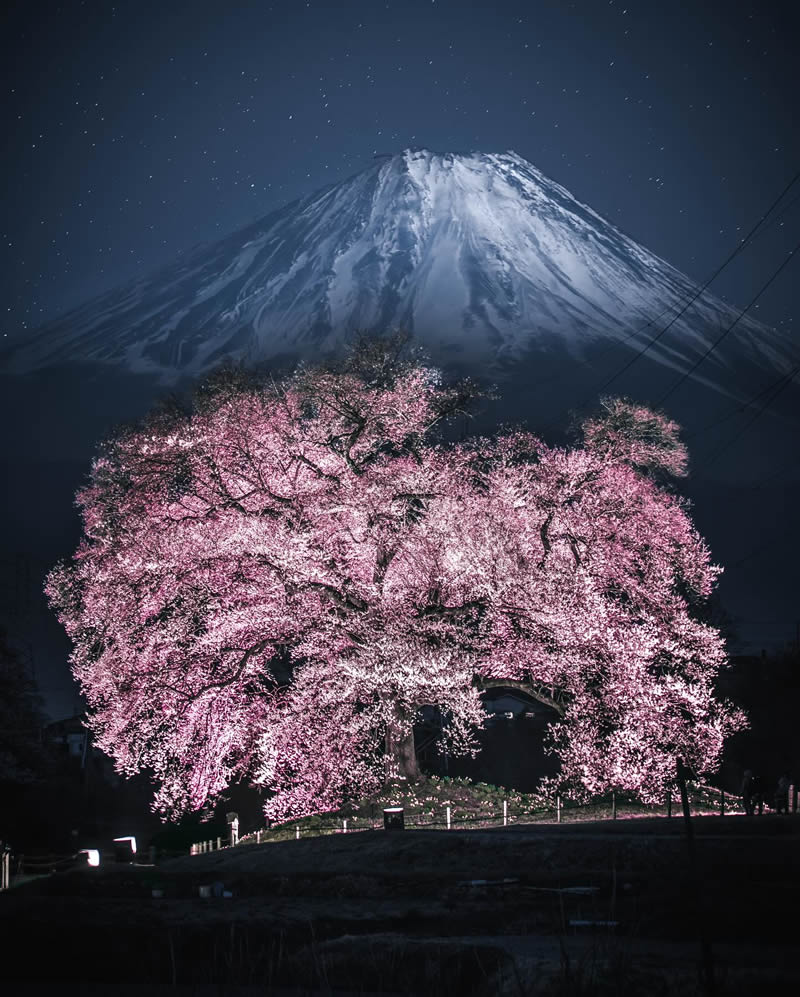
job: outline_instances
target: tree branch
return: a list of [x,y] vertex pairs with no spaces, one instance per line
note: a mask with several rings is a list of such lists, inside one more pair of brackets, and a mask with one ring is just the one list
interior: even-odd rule
[[552,709],[560,716],[564,717],[566,709],[562,701],[556,697],[554,689],[549,694],[545,692],[545,687],[538,683],[534,683],[528,680],[498,679],[484,678],[476,675],[473,679],[473,686],[482,692],[491,688],[506,688],[519,690]]
[[551,543],[549,537],[549,528],[552,523],[554,516],[554,510],[551,510],[542,524],[540,528],[540,534],[543,546],[545,558],[551,552]]
[[[172,690],[189,702],[194,702],[205,693],[212,689],[221,689],[231,685],[240,679],[249,660],[254,656],[263,652],[272,642],[266,638],[244,652],[234,672],[225,679],[205,683],[201,688],[193,692],[186,692],[174,686],[163,683],[163,687]],[[221,652],[242,651],[242,648],[224,647]]]
[[327,583],[315,581],[310,581],[303,583],[311,588],[320,589],[327,593],[333,602],[342,608],[349,609],[358,612],[363,612],[368,609],[368,605],[360,598],[346,595],[334,586]]

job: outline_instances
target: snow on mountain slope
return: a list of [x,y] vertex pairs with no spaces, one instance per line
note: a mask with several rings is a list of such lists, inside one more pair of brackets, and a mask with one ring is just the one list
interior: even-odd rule
[[[532,352],[557,347],[578,358],[596,344],[620,342],[639,348],[681,308],[695,290],[691,281],[628,237],[516,154],[435,154],[425,150],[407,150],[344,181],[297,201],[218,243],[198,249],[180,263],[104,295],[44,327],[7,355],[10,368],[18,372],[74,363],[114,364],[132,372],[157,374],[164,383],[201,374],[228,357],[248,363],[333,349],[352,331],[410,330],[438,361],[501,371]],[[651,361],[684,370],[736,316],[731,308],[707,293],[648,351]],[[714,386],[725,381],[725,367],[743,361],[783,372],[787,367],[788,344],[776,333],[746,318],[698,373]]]

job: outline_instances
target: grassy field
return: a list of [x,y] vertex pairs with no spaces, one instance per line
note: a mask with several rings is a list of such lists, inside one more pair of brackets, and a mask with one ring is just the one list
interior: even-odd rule
[[213,983],[216,993],[333,994],[475,995],[704,994],[698,971],[702,937],[711,953],[716,994],[750,994],[754,988],[800,981],[793,910],[800,885],[800,821],[795,817],[695,817],[698,882],[690,877],[683,821],[673,817],[516,824],[492,829],[373,831],[270,841],[170,860],[155,866],[114,866],[77,870],[23,884],[0,897],[0,928],[6,953],[3,975],[9,985],[40,984],[40,993],[70,994],[65,985],[131,984],[150,994],[159,985],[198,994]]
[[[666,816],[668,812],[667,804],[648,806],[635,799],[609,796],[585,802],[578,802],[565,798],[558,804],[555,798],[532,793],[528,794],[462,778],[443,778],[432,776],[411,785],[402,781],[386,787],[378,794],[335,813],[316,815],[251,832],[240,839],[244,843],[287,840],[301,836],[341,833],[346,825],[348,832],[380,829],[383,825],[383,807],[400,806],[404,809],[404,822],[407,829],[441,830],[447,828],[448,808],[451,829],[472,829],[536,823],[569,823],[602,820],[616,815],[620,818]],[[690,788],[692,813],[699,815],[719,814],[721,807],[720,791],[698,783]],[[724,807],[726,814],[741,812],[740,800],[735,797],[725,797]],[[673,817],[678,817],[680,803],[676,800],[671,810]]]

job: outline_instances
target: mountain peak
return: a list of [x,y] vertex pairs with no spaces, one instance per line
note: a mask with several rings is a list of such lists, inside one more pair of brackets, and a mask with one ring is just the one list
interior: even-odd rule
[[[638,331],[662,315],[674,314],[695,290],[691,281],[619,230],[515,152],[438,152],[413,146],[380,159],[357,175],[292,204],[213,245],[199,249],[174,266],[109,293],[45,327],[11,355],[16,371],[74,362],[111,363],[129,370],[154,372],[167,381],[203,373],[226,358],[247,362],[315,354],[335,347],[354,330],[381,332],[404,327],[440,361],[498,369],[534,352],[560,349],[577,356],[601,342],[638,342]],[[680,369],[702,352],[732,311],[721,302],[705,294],[649,353],[655,361]],[[732,338],[760,364],[783,366],[784,353],[776,335],[745,319]]]

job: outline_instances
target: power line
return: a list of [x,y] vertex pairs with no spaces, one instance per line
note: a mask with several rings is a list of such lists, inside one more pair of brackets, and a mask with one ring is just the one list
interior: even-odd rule
[[[695,293],[690,287],[647,322],[611,344],[590,359],[578,360],[569,370],[554,376],[550,374],[528,383],[529,388],[560,382],[572,377],[574,367],[594,367],[607,356],[645,332],[676,307],[680,308],[682,302],[687,301],[687,309],[693,302],[686,300]],[[769,228],[780,220],[800,199],[799,193],[767,221],[775,206],[781,198],[770,208],[751,232],[741,242],[736,252],[750,245],[764,234]],[[705,282],[706,288],[724,268],[725,263]],[[543,427],[545,431],[560,421],[560,416],[552,420]],[[594,397],[594,391],[592,396],[588,396],[580,403],[579,408],[585,407]],[[800,176],[800,172],[786,188],[781,196],[782,198]],[[673,322],[682,315],[685,308],[673,318]]]
[[[578,366],[593,366],[601,359],[629,341],[644,332],[689,296],[693,292],[689,289],[679,296],[678,301],[670,304],[644,325],[611,344],[608,348],[601,351],[595,358],[578,361]],[[785,205],[768,221],[764,220],[760,227],[757,226],[755,232],[750,236],[748,245],[752,245],[758,239],[772,226],[776,223],[796,204],[800,201],[800,194],[797,194],[789,203]],[[556,378],[544,378],[530,385],[535,386],[554,380],[561,380],[568,375],[564,374]],[[713,275],[707,283],[713,282]],[[762,217],[767,218],[771,211]]]
[[794,176],[747,234],[732,251],[724,261],[704,284],[698,288],[681,310],[675,315],[665,327],[630,360],[600,386],[598,393],[602,392],[623,374],[655,344],[707,289],[710,285],[739,254],[744,250],[758,230],[788,192],[800,178],[800,171]]
[[785,545],[787,541],[785,532],[782,532],[767,542],[759,545],[741,558],[724,566],[726,572],[732,569],[740,566],[763,551],[775,546],[780,543]]
[[[602,359],[644,332],[659,321],[659,320],[678,305],[685,295],[679,298],[678,302],[672,302],[654,317],[649,320],[642,326],[629,333],[620,339],[616,340],[592,358],[577,361],[574,366],[586,366],[593,367]],[[555,376],[549,375],[533,382],[529,382],[529,387],[536,387],[544,384],[562,381],[568,377],[572,377],[572,366],[569,370]]]
[[800,365],[796,365],[784,378],[782,382],[773,393],[736,434],[720,447],[712,453],[711,457],[704,462],[704,469],[715,463],[724,452],[745,433],[750,426],[763,414],[770,405],[792,382],[795,376],[800,370]]
[[[732,562],[725,564],[725,572],[737,568],[762,552],[780,544],[787,545],[787,537],[785,529],[781,529],[768,541],[760,544],[743,556]],[[774,481],[789,474],[794,470],[800,469],[800,459],[790,462],[781,464],[770,476],[761,479],[754,491],[756,494],[762,490]],[[750,422],[756,419],[783,388],[800,369],[799,366],[787,375],[783,375],[779,381],[771,384],[761,391],[759,395],[764,394],[766,390],[775,392],[772,397],[767,399],[762,407]],[[725,444],[725,449],[735,441],[749,426],[744,426],[740,432]],[[719,450],[713,460],[719,455]]]
[[734,320],[708,348],[700,358],[680,376],[673,386],[655,403],[660,406],[689,378],[735,327],[744,315],[748,312],[786,267],[800,247],[799,241],[790,252],[787,257],[773,273],[747,305],[740,311]]
[[[787,541],[786,531],[782,530],[765,543],[760,544],[745,555],[735,561],[725,564],[725,572],[738,567],[763,551],[775,546],[779,543],[786,545]],[[786,475],[800,466],[800,461],[797,460],[788,464],[784,463],[771,475],[761,480],[753,493],[757,493],[778,478]]]
[[785,476],[794,470],[798,468],[798,461],[788,464],[783,464],[774,472],[766,478],[761,480],[758,490],[773,482],[775,480]]
[[794,619],[772,620],[747,620],[736,618],[734,623],[738,626],[748,626],[752,625],[765,626],[784,626],[788,624],[794,626],[798,622]]
[[750,246],[754,242],[761,238],[763,234],[775,224],[796,204],[800,201],[800,194],[797,194],[771,218],[763,224],[750,240]]
[[779,378],[771,380],[766,386],[762,388],[748,399],[730,410],[725,412],[716,419],[691,433],[685,435],[684,439],[688,441],[703,435],[712,429],[745,411],[758,401],[762,396],[768,394],[782,382],[787,375],[782,373]]

